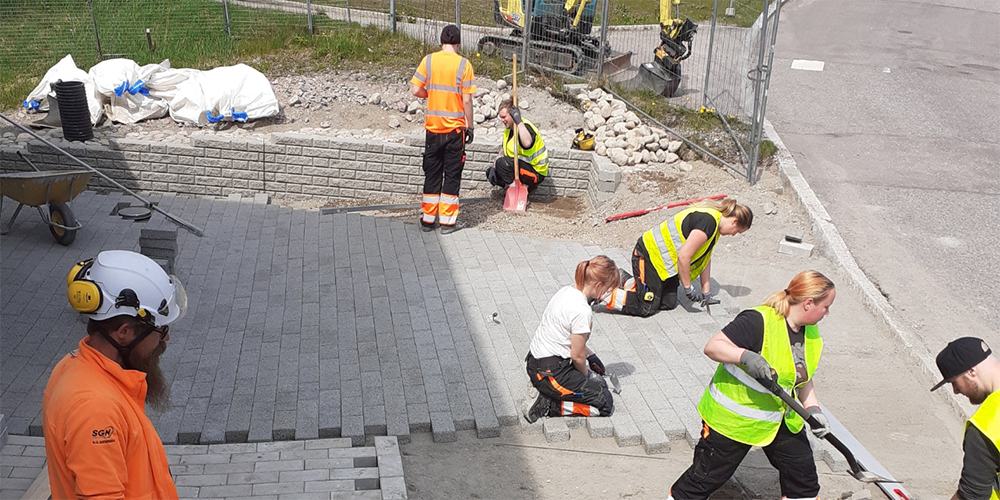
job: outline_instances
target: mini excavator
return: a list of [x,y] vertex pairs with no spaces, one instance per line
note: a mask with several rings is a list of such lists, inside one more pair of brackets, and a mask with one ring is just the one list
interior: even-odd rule
[[[666,97],[672,97],[679,86],[681,78],[681,69],[680,62],[690,56],[693,37],[697,31],[698,25],[689,18],[680,19],[679,0],[660,0],[660,45],[654,49],[654,61],[640,65],[638,74],[632,83],[625,85],[631,87],[642,86]],[[674,6],[674,15],[671,14],[670,3]]]
[[[512,29],[508,35],[485,35],[478,41],[479,52],[488,55],[498,54],[507,59],[521,50],[524,40],[525,19],[524,2],[531,2],[530,31],[531,51],[530,62],[559,71],[581,74],[591,70],[603,59],[605,74],[612,75],[630,67],[631,52],[612,52],[610,45],[606,43],[602,47],[599,39],[591,35],[598,0],[494,0],[494,20],[500,26]],[[681,19],[679,15],[680,0],[660,0],[660,43],[654,50],[655,61],[640,66],[638,75],[625,84],[629,87],[643,86],[669,98],[679,86],[681,74],[680,62],[690,56],[693,37],[697,30],[697,24],[687,18]],[[675,14],[671,12],[671,3]]]
[[[576,74],[581,74],[596,67],[598,61],[611,55],[610,45],[606,44],[602,47],[599,39],[591,35],[597,0],[494,0],[494,19],[498,25],[512,30],[508,35],[484,35],[478,42],[479,51],[487,55],[499,54],[509,60],[512,54],[520,52],[524,41],[525,19],[524,2],[531,2],[533,6],[530,17],[530,62],[556,70]],[[621,54],[626,58],[631,54]]]

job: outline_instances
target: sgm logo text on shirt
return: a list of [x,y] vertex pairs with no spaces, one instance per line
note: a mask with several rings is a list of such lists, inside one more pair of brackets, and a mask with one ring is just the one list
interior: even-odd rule
[[112,437],[115,431],[111,425],[107,427],[102,429],[97,429],[92,431],[92,437],[93,439],[92,444],[101,444],[114,443],[115,441]]

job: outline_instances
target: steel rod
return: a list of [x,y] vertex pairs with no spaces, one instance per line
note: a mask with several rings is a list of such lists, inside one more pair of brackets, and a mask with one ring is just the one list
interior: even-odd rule
[[715,34],[717,26],[717,12],[718,0],[713,0],[713,12],[711,28],[709,36],[709,43],[707,53],[707,58],[704,83],[703,88],[703,99],[702,106],[706,105],[706,99],[708,99],[709,91],[708,91],[711,69]]
[[604,48],[606,45],[606,40],[609,23],[608,17],[610,0],[603,0],[601,17],[602,21],[599,55],[600,59],[598,66],[597,81],[600,82],[603,75],[603,68],[605,59],[604,56]]
[[197,236],[203,236],[203,230],[163,210],[148,200],[122,185],[113,179],[47,140],[29,129],[14,121],[4,114],[0,112],[0,118],[8,122],[66,156],[90,171],[109,182],[121,190],[142,202],[145,207],[162,214],[170,221],[188,230]]

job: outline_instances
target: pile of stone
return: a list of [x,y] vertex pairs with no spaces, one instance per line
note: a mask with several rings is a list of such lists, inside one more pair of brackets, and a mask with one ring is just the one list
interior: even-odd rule
[[[615,98],[601,89],[580,92],[577,97],[585,108],[585,128],[595,135],[595,153],[605,156],[619,166],[635,166],[652,163],[674,164],[680,160],[678,154],[683,144],[680,140],[671,140],[671,136],[664,130],[646,126],[634,112],[628,110],[625,102]],[[686,170],[682,164],[681,169]]]

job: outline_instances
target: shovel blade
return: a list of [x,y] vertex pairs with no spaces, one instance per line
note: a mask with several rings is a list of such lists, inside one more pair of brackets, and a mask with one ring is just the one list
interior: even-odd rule
[[504,210],[508,210],[520,212],[524,212],[526,210],[527,202],[527,187],[518,180],[516,180],[506,191],[503,207]]
[[865,470],[854,471],[848,470],[847,472],[857,480],[864,483],[899,482],[897,481],[886,478]]

